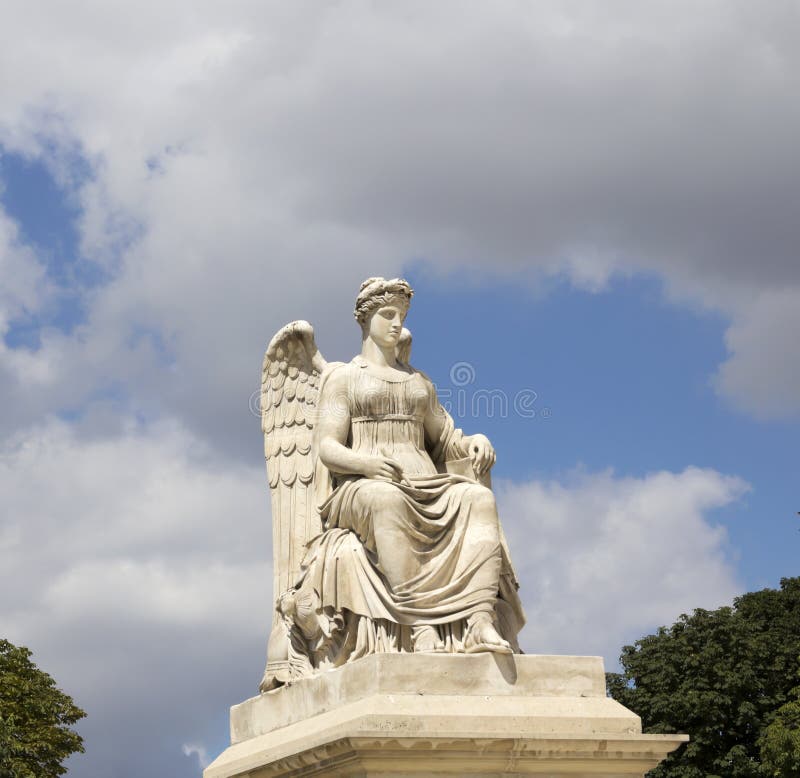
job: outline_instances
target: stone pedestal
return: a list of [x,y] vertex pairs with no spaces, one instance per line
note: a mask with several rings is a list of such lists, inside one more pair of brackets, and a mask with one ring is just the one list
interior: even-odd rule
[[231,708],[231,745],[204,771],[204,778],[271,778],[279,776],[482,776],[546,776],[599,777],[642,776],[688,738],[683,735],[642,735],[640,718],[605,695],[603,663],[600,657],[513,655],[414,655],[377,654],[246,701]]

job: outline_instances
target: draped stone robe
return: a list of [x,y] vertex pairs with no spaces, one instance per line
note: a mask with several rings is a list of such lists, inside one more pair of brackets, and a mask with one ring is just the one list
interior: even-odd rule
[[[395,380],[376,376],[367,362],[359,356],[348,364],[338,365],[320,386],[319,413],[340,413],[349,416],[348,446],[358,453],[391,457],[402,466],[404,478],[401,483],[331,473],[318,461],[315,483],[324,531],[310,542],[297,585],[280,599],[279,606],[290,632],[290,664],[299,676],[323,667],[336,666],[369,653],[411,651],[416,630],[426,625],[435,626],[447,652],[463,651],[466,622],[471,615],[482,611],[491,613],[502,636],[518,651],[517,634],[524,622],[516,582],[498,520],[492,491],[471,477],[446,470],[466,470],[462,435],[439,402],[433,385],[423,373],[415,370]],[[426,415],[435,413],[440,431],[437,440],[426,440]]]

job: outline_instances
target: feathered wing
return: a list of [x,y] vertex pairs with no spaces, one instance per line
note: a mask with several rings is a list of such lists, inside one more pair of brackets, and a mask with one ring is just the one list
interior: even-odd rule
[[[337,363],[328,364],[315,345],[313,326],[301,320],[285,325],[271,340],[265,354],[262,371],[261,402],[262,429],[264,433],[267,473],[271,494],[273,525],[273,589],[276,601],[291,588],[297,579],[308,542],[321,532],[315,476],[320,477],[315,459],[314,425],[317,400],[326,369],[331,370]],[[290,636],[281,613],[275,608],[268,648],[268,662],[260,688],[264,691],[297,677],[297,668],[291,666],[297,652],[290,649]],[[406,364],[410,359],[411,333],[404,329],[398,344],[398,358]]]
[[[271,492],[273,539],[274,597],[278,598],[292,586],[298,574],[307,543],[322,530],[314,493],[314,458],[312,450],[313,422],[321,374],[327,363],[316,347],[312,325],[305,321],[295,321],[280,329],[270,342],[263,361],[260,403],[268,480]],[[287,634],[282,619],[275,611],[268,649],[268,662],[261,689],[270,688],[289,679]]]
[[397,359],[402,363],[408,365],[410,362],[412,343],[412,334],[407,328],[403,328],[396,347],[396,351]]

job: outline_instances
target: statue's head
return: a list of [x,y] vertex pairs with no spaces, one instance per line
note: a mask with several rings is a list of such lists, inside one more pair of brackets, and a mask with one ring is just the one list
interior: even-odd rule
[[365,280],[361,285],[355,304],[354,316],[363,329],[377,309],[389,305],[398,305],[407,311],[414,293],[406,280],[398,278],[388,280],[382,277],[373,277]]
[[406,280],[397,278],[388,280],[382,277],[372,277],[363,282],[356,300],[354,315],[361,327],[363,338],[371,337],[382,345],[397,344],[401,336],[402,326],[414,292]]

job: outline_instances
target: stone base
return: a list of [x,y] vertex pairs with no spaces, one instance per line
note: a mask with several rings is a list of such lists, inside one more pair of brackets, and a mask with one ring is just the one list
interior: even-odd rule
[[601,657],[514,655],[430,655],[378,654],[251,699],[231,709],[231,746],[204,771],[204,778],[271,778],[279,776],[444,776],[557,776],[618,778],[643,775],[688,738],[684,735],[642,735],[640,718],[607,696]]

